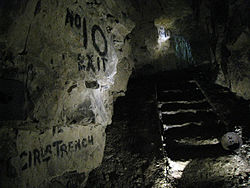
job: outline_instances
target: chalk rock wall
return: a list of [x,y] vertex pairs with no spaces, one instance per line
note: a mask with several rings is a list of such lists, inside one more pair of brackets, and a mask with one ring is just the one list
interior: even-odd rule
[[0,131],[0,150],[1,176],[0,187],[47,187],[62,184],[69,187],[84,185],[89,172],[101,163],[105,144],[105,128],[111,121],[113,110],[113,102],[115,98],[124,94],[133,66],[130,53],[130,38],[128,37],[135,25],[127,16],[129,6],[128,2],[109,0],[102,1],[94,0],[75,1],[61,0],[19,0],[9,1],[0,1],[0,28],[0,81],[1,85],[0,92],[0,120],[1,124]]

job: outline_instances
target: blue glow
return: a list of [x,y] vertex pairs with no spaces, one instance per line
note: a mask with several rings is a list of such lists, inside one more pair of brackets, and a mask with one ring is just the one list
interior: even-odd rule
[[174,37],[175,49],[175,53],[177,57],[181,60],[184,60],[184,62],[190,65],[191,65],[195,64],[194,60],[192,56],[191,47],[189,43],[184,37],[180,36],[174,36],[173,39]]

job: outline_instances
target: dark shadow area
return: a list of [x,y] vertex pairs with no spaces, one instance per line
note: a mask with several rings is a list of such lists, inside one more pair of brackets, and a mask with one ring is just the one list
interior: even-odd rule
[[92,172],[91,173],[87,185],[88,188],[101,188],[140,187],[145,187],[149,188],[153,186],[157,178],[160,178],[165,164],[161,166],[154,166],[163,159],[162,145],[159,126],[159,121],[157,113],[157,107],[155,98],[155,77],[145,77],[138,79],[130,79],[125,97],[119,97],[115,103],[113,120],[112,124],[107,127],[106,132],[107,135],[106,144],[102,165]]
[[13,80],[6,80],[0,79],[0,86],[1,84],[0,91],[0,121],[13,120],[23,120],[25,117],[25,88],[23,83],[19,81]]
[[176,125],[183,124],[189,122],[204,122],[207,124],[211,124],[216,123],[217,117],[215,113],[208,111],[209,112],[198,111],[196,112],[182,112],[174,114],[163,114],[162,117],[163,122],[167,124],[168,125],[173,125],[178,124]]
[[211,83],[201,79],[199,82],[202,88],[213,105],[216,110],[216,112],[219,116],[227,125],[226,127],[227,131],[235,131],[235,126],[240,126],[242,130],[242,133],[243,141],[249,139],[250,132],[250,128],[249,124],[250,120],[250,101],[238,96],[234,93],[233,93],[227,88],[214,84]]
[[[159,131],[157,111],[156,107],[155,94],[155,83],[154,78],[150,77],[146,77],[136,80],[132,79],[129,81],[128,90],[125,98],[118,98],[115,104],[115,111],[113,121],[123,120],[126,119],[128,132],[123,137],[126,144],[125,148],[130,152],[135,153],[140,153],[144,155],[150,152],[157,153],[159,148],[161,145],[160,137],[156,138],[157,134],[159,137]],[[154,147],[152,147],[152,143],[154,143]],[[151,150],[155,148],[157,150]]]
[[173,103],[163,104],[160,109],[163,113],[165,111],[169,111],[186,110],[190,109],[194,110],[198,110],[200,109],[207,110],[211,109],[211,108],[210,104],[206,101],[202,101],[198,103],[189,104],[191,103]]
[[171,139],[179,139],[188,137],[191,138],[199,138],[198,140],[214,138],[218,138],[223,135],[223,126],[221,125],[216,124],[214,125],[202,125],[200,126],[195,124],[192,124],[181,127],[177,127],[171,128],[171,126],[169,126],[170,128],[164,132],[164,138],[165,136],[168,143]]
[[196,101],[200,100],[204,99],[204,98],[203,94],[199,91],[182,90],[182,92],[175,92],[170,90],[169,92],[164,92],[164,91],[158,95],[158,100],[161,101],[182,101],[187,100],[191,101],[194,100],[198,100]]
[[[214,182],[212,180],[195,176],[198,171],[201,162],[205,170],[203,174],[206,174],[205,161],[213,161],[221,158],[226,159],[234,154],[223,149],[218,141],[223,134],[228,131],[230,126],[227,125],[219,112],[226,112],[226,108],[217,110],[208,98],[206,90],[202,92],[196,83],[187,80],[196,80],[200,83],[202,80],[201,72],[194,69],[190,69],[185,71],[178,71],[166,72],[151,76],[135,78],[130,79],[125,97],[118,98],[115,104],[113,122],[106,130],[107,137],[105,151],[102,165],[92,172],[88,180],[87,187],[95,188],[108,187],[153,187],[156,177],[167,178],[159,176],[160,170],[158,169],[151,174],[147,174],[150,167],[152,167],[155,159],[159,160],[163,159],[162,144],[160,132],[165,130],[159,125],[159,118],[157,114],[157,108],[162,111],[197,110],[196,112],[178,112],[175,114],[162,114],[162,121],[170,122],[167,131],[163,133],[165,147],[168,158],[174,161],[184,161],[191,160],[188,166],[185,167],[182,178],[177,182],[176,187],[195,187],[195,182],[199,182],[196,187],[218,187],[223,186],[225,177],[219,178]],[[157,85],[163,92],[167,86],[168,89],[175,90],[181,89],[190,93],[189,99],[193,97],[192,92],[199,93],[193,100],[197,102],[183,103],[172,103],[157,105]],[[175,127],[174,124],[180,124],[188,121],[192,123],[179,127]],[[217,105],[221,103],[224,105],[224,101],[217,101]],[[194,181],[189,180],[186,176],[194,178]],[[215,98],[218,91],[213,91]],[[217,89],[215,85],[211,90]],[[167,166],[169,164],[163,163]],[[170,98],[174,100],[172,96]]]
[[170,143],[169,141],[166,147],[168,152],[168,157],[172,160],[177,161],[175,160],[182,161],[186,161],[192,159],[202,159],[211,157],[215,158],[218,157],[228,155],[231,153],[226,151],[221,147],[220,143],[216,144],[196,145],[194,145],[180,144],[173,141]]

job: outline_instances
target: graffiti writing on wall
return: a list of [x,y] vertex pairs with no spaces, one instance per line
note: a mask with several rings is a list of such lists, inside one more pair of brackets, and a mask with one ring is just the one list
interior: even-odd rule
[[82,150],[90,145],[94,145],[94,140],[92,135],[90,135],[85,138],[74,140],[67,142],[62,141],[64,140],[59,140],[55,141],[52,143],[45,146],[46,147],[35,148],[31,151],[25,151],[21,152],[20,156],[20,160],[24,161],[24,163],[21,168],[22,170],[23,171],[34,166],[40,165],[41,163],[50,161],[55,155],[58,158],[63,158],[66,154],[66,156],[71,153],[77,152]]
[[[101,70],[105,72],[106,70],[106,64],[108,60],[104,57],[107,55],[108,51],[108,47],[107,40],[103,31],[100,26],[94,24],[91,28],[91,36],[92,44],[95,50],[98,54],[99,56],[95,58],[93,54],[81,55],[83,54],[78,54],[77,60],[78,66],[78,70],[81,71],[92,71],[95,73]],[[75,13],[68,8],[67,9],[66,17],[65,21],[65,25],[69,24],[71,28],[75,27],[79,30],[82,30],[83,42],[83,46],[86,50],[88,47],[88,42],[89,44],[88,37],[88,29],[85,16],[82,18],[79,14]],[[102,44],[100,44],[100,40],[97,41],[96,36],[97,35],[99,35],[102,40]]]
[[[106,64],[108,60],[104,57],[97,57],[95,60],[93,55],[88,55],[87,53],[86,57],[84,55],[78,54],[77,61],[78,59],[78,69],[79,71],[84,70],[88,71],[93,70],[91,71],[96,72],[102,70],[105,72],[106,70]],[[87,57],[87,59],[85,58]],[[86,63],[87,61],[87,65]]]

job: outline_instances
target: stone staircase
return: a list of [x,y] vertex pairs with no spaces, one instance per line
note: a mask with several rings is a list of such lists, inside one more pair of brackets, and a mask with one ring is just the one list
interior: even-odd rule
[[169,178],[174,180],[180,179],[185,168],[188,163],[193,160],[201,160],[207,158],[223,156],[228,154],[228,152],[224,151],[219,142],[219,138],[224,134],[224,127],[220,120],[220,118],[215,112],[199,85],[195,80],[171,80],[169,81],[159,82],[156,88],[158,108],[158,111],[161,124],[161,128],[162,140],[168,160],[168,165],[167,163]]

